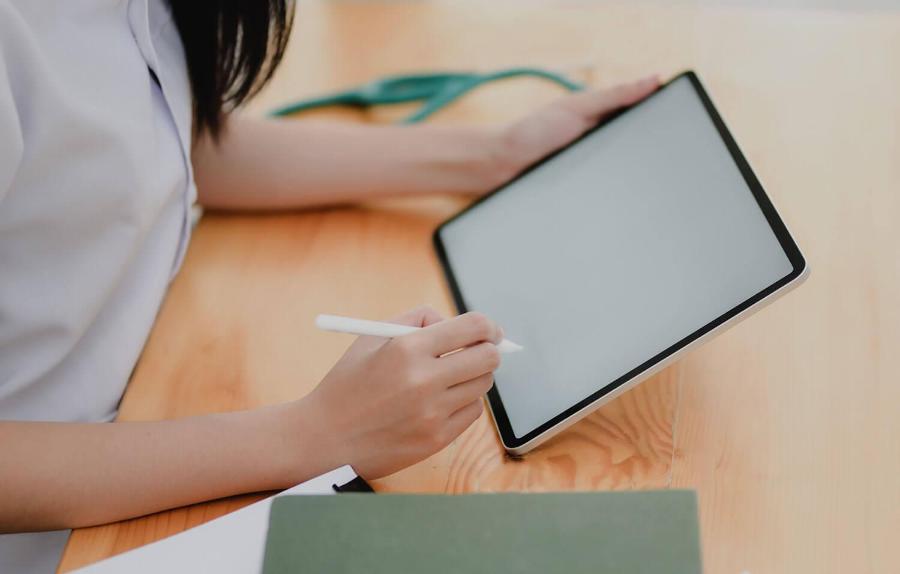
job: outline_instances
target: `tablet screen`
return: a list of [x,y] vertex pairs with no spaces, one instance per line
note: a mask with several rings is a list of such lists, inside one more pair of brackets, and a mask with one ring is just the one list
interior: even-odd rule
[[444,225],[438,236],[464,308],[484,312],[504,327],[507,337],[525,347],[523,352],[505,355],[494,385],[515,437],[522,437],[592,395],[796,270],[689,78],[683,75],[636,107],[624,113]]

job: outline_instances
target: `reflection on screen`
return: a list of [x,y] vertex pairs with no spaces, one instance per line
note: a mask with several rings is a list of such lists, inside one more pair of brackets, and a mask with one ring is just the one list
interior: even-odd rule
[[524,435],[788,274],[793,269],[688,79],[681,78],[630,113],[626,113],[444,228],[443,236],[450,263],[469,309],[486,312],[503,326],[509,338],[525,346],[525,352],[505,355],[495,382],[516,436]]

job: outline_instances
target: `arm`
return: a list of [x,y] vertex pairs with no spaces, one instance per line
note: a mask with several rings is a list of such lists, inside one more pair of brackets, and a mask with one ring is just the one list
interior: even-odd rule
[[355,202],[383,196],[453,192],[479,194],[501,185],[527,166],[577,138],[608,113],[642,99],[659,85],[655,77],[605,90],[577,93],[560,99],[517,122],[498,128],[462,126],[386,126],[258,119],[236,116],[230,119],[218,144],[203,137],[194,148],[193,159],[200,202],[207,207],[226,209],[262,209],[299,208]]
[[500,157],[499,138],[493,130],[472,127],[430,126],[379,126],[332,122],[271,120],[236,116],[229,119],[226,130],[217,145],[205,137],[195,147],[193,158],[200,202],[207,207],[226,209],[259,209],[300,208],[330,204],[352,203],[379,196],[397,196],[415,193],[472,192],[488,189],[499,183]]
[[114,521],[237,493],[285,488],[342,465],[351,464],[358,473],[369,478],[387,475],[426,457],[447,445],[481,414],[483,394],[490,388],[500,358],[491,342],[502,339],[498,327],[482,316],[472,313],[444,321],[433,311],[424,307],[397,318],[397,322],[427,327],[416,333],[388,341],[370,337],[359,338],[313,392],[298,401],[254,410],[156,422],[92,423],[0,422],[0,533],[80,527]]
[[301,404],[159,422],[99,423],[0,422],[0,533],[81,527],[113,521],[237,493],[284,488],[340,465],[327,452],[321,430],[308,425],[311,418],[302,416],[306,405]]

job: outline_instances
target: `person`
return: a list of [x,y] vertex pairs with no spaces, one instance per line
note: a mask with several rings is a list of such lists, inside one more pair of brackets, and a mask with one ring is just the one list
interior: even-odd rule
[[430,308],[417,308],[392,320],[426,328],[393,340],[359,337],[311,394],[293,402],[251,410],[156,422],[112,423],[119,402],[171,280],[180,266],[191,232],[190,208],[195,201],[210,209],[298,209],[398,195],[450,193],[481,194],[505,182],[537,160],[573,140],[611,111],[642,99],[658,86],[655,77],[605,90],[571,94],[504,127],[368,126],[298,121],[284,122],[242,116],[235,111],[267,83],[284,52],[293,16],[291,0],[196,2],[186,0],[58,1],[0,0],[0,534],[0,572],[48,572],[55,569],[68,529],[110,522],[235,493],[281,489],[346,463],[367,479],[391,474],[442,449],[479,417],[499,359],[494,345],[504,334],[492,320],[475,312],[446,320]]

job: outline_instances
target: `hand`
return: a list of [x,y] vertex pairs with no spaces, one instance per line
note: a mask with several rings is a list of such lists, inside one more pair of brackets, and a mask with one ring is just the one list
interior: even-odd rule
[[493,384],[493,371],[499,366],[500,358],[494,342],[502,341],[502,330],[480,313],[468,313],[445,321],[431,308],[419,308],[396,318],[392,322],[424,327],[421,331],[390,340],[373,337],[359,337],[306,400],[315,408],[309,409],[334,439],[335,458],[341,464],[351,464],[357,473],[366,478],[375,478],[390,474],[421,460],[445,447],[477,419],[483,411],[483,396]]
[[501,172],[505,182],[535,162],[570,143],[611,113],[623,107],[631,105],[645,98],[659,87],[659,80],[655,75],[641,80],[607,89],[578,92],[561,98],[522,119],[507,126],[501,133]]

